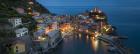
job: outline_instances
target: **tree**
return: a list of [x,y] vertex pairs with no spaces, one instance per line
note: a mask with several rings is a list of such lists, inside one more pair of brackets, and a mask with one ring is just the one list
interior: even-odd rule
[[6,53],[7,54],[8,53],[7,48],[8,48],[7,44],[8,46],[11,42],[12,44],[12,42],[16,36],[15,32],[13,30],[3,29],[4,30],[0,30],[0,45],[1,43],[0,48],[1,48],[0,53],[3,53],[1,54]]

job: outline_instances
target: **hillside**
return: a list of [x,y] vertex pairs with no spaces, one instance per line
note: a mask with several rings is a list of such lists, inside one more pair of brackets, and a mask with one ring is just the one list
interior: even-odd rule
[[[10,17],[15,16],[19,16],[21,15],[17,13],[15,9],[18,8],[22,8],[26,11],[24,12],[27,13],[27,8],[29,7],[28,0],[0,0],[0,17]],[[34,1],[33,10],[37,11],[41,13],[51,13],[49,11],[42,6],[37,2],[34,0],[33,3]]]

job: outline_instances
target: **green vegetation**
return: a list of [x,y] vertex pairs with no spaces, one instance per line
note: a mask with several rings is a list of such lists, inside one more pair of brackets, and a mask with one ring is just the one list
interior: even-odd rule
[[[0,0],[0,17],[14,17],[12,16],[16,17],[17,16],[21,16],[16,12],[15,8],[19,6],[17,5],[20,5],[19,1],[20,2],[19,0]],[[25,2],[25,4],[26,4],[26,3]],[[24,4],[24,6],[25,6],[25,5]]]
[[[14,17],[21,17],[23,22],[24,23],[28,23],[24,25],[25,27],[29,28],[29,31],[33,31],[36,27],[36,23],[34,19],[33,19],[31,15],[26,14],[28,11],[29,10],[27,10],[29,6],[28,1],[30,0],[0,0],[0,20],[3,20],[4,18],[7,19],[3,21],[5,21],[9,18]],[[33,1],[34,3],[33,8],[34,10],[40,12],[41,13],[46,12],[44,13],[49,13],[49,11],[42,6],[37,2],[34,0]],[[17,8],[23,8],[25,10],[25,14],[23,14],[22,15],[17,12],[16,9]]]
[[0,29],[0,44],[1,52],[0,53],[5,54],[3,53],[7,54],[8,53],[7,48],[8,48],[10,47],[6,45],[8,45],[13,42],[13,41],[16,36],[15,32],[14,31],[14,30],[7,28],[9,29],[5,28],[2,28],[4,29]]
[[[29,7],[28,0],[0,0],[0,18],[3,17],[12,17],[21,16],[21,15],[17,13],[15,9],[21,7],[19,8],[23,8],[27,14],[27,8]],[[33,5],[34,10],[39,11],[37,12],[42,12],[49,13],[49,11],[47,10],[38,3],[36,1],[32,1],[36,4]]]
[[12,30],[2,29],[4,30],[0,30],[0,41],[8,40],[12,38],[15,38],[16,36],[15,32]]
[[[29,33],[32,37],[34,31],[35,31],[36,26],[36,22],[32,17],[32,16],[27,14],[29,5],[28,2],[30,0],[0,0],[0,25],[4,25],[2,26],[0,26],[0,46],[1,50],[0,48],[0,53],[5,54],[9,54],[6,52],[9,52],[5,49],[9,46],[6,45],[8,45],[13,41],[16,36],[16,35],[13,28],[12,29],[12,24],[8,22],[8,19],[12,17],[17,17],[22,18],[23,24],[24,25],[22,25],[17,28],[22,27],[27,27],[29,29]],[[33,9],[36,11],[42,13],[48,13],[50,12],[34,0],[32,1],[34,2]],[[16,10],[17,8],[21,8],[24,9],[24,14],[19,14]]]

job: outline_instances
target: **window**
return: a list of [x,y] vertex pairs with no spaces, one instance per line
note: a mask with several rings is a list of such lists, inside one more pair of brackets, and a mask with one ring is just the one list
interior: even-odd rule
[[27,33],[26,31],[25,35],[29,34]]
[[23,36],[22,32],[21,34],[21,38]]
[[23,32],[26,32],[28,30],[23,30]]
[[16,37],[21,37],[19,36],[18,36]]
[[16,46],[16,49],[18,49],[18,46]]
[[54,46],[54,41],[53,44]]
[[17,22],[14,23],[17,24]]
[[16,49],[16,52],[18,52],[18,49]]
[[18,46],[16,46],[16,52],[18,52]]
[[20,34],[17,34],[17,37],[20,37]]

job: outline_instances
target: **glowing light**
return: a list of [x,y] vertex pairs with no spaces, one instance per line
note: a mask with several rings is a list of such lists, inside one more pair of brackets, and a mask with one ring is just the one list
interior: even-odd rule
[[88,31],[90,30],[86,30],[86,33],[90,32]]
[[30,11],[28,14],[32,14]]
[[111,29],[111,25],[107,25],[102,28],[104,28],[106,32],[110,30]]
[[81,29],[77,29],[81,32],[84,30]]
[[62,24],[60,27],[61,32],[63,37],[66,36],[72,35],[74,29],[75,28],[71,26],[70,23],[64,23],[66,24]]
[[41,42],[41,40],[45,40],[47,38],[39,36],[38,38]]
[[92,36],[91,41],[92,49],[96,52],[97,51],[99,46],[98,47],[99,43],[97,39],[96,41],[94,37],[93,38]]
[[29,4],[35,4],[33,2],[29,2]]
[[68,23],[61,25],[60,30],[63,32],[71,32],[74,28]]
[[79,33],[78,37],[79,36],[80,39],[82,35]]
[[98,42],[99,44],[98,40],[96,40],[94,41],[95,47],[94,45],[95,49],[93,50],[97,50],[98,48]]
[[45,40],[47,38],[42,38],[42,40]]
[[30,10],[31,10],[31,7],[27,8]]
[[95,32],[95,37],[101,36],[100,35],[100,33],[99,32]]
[[39,39],[41,39],[40,35],[38,38]]
[[91,36],[94,37],[95,35],[95,33],[91,32]]
[[101,13],[103,12],[99,10],[98,12]]
[[107,29],[105,30],[108,31],[109,31],[110,28],[109,28]]
[[89,39],[89,35],[86,35],[86,39],[88,40]]
[[45,29],[45,34],[47,34],[54,29],[51,29],[53,28],[48,27]]

